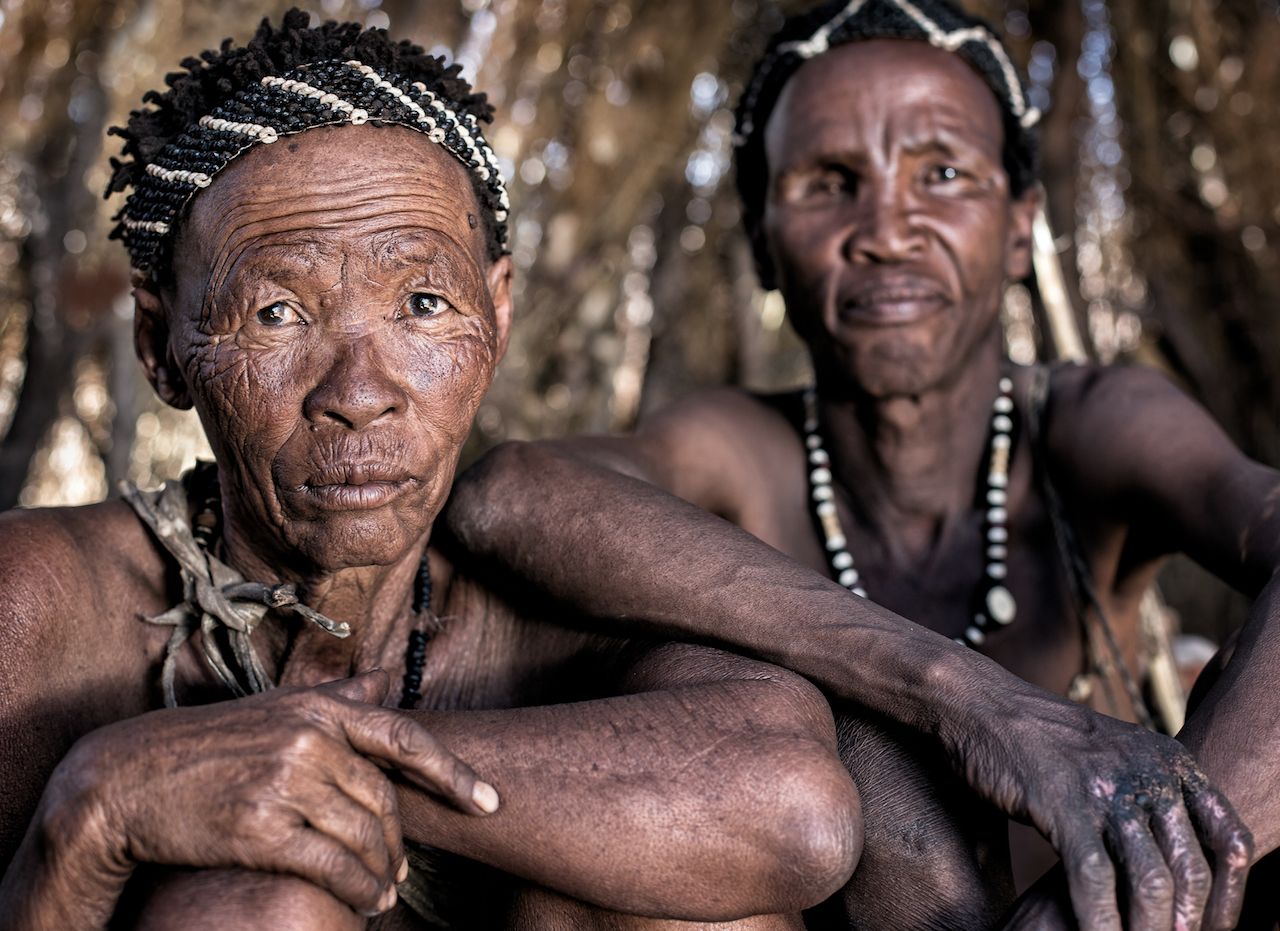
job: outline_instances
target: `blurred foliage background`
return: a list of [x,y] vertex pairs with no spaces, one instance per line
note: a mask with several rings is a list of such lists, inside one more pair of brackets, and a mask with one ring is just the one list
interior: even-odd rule
[[[767,35],[805,0],[322,0],[302,5],[317,19],[350,19],[388,28],[458,62],[499,111],[490,137],[512,187],[519,318],[511,350],[477,420],[469,456],[505,438],[626,429],[640,414],[700,385],[729,382],[767,389],[803,383],[807,366],[777,297],[758,290],[742,233],[730,173],[731,108]],[[1183,383],[1250,455],[1280,465],[1280,175],[1273,162],[1280,149],[1280,0],[967,0],[966,6],[1001,27],[1031,77],[1042,123],[1048,212],[1079,324],[1097,358],[1158,366]],[[122,247],[105,239],[117,203],[101,199],[115,142],[104,135],[183,57],[232,36],[244,41],[262,16],[279,17],[290,1],[0,0],[0,507],[86,503],[101,498],[123,477],[150,485],[176,474],[206,448],[195,416],[163,408],[143,380],[133,355],[127,261]],[[1192,628],[1214,633],[1240,616],[1241,603],[1182,562],[1168,572],[1165,588]],[[1010,354],[1024,362],[1043,350],[1036,294],[1015,287],[1006,304]]]

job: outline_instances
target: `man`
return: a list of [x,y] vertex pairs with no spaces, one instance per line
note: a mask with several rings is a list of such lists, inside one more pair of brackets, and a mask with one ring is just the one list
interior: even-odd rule
[[349,24],[314,27],[296,10],[276,30],[265,22],[249,45],[206,52],[131,118],[112,188],[133,188],[118,227],[138,271],[136,345],[149,379],[165,402],[198,410],[218,460],[176,484],[86,508],[6,513],[0,520],[0,771],[4,776],[0,928],[325,928],[394,927],[560,927],[577,920],[649,928],[669,919],[742,920],[741,928],[800,928],[798,914],[846,881],[861,841],[856,793],[835,752],[833,721],[820,693],[791,673],[707,649],[557,632],[476,579],[465,562],[427,545],[432,521],[447,497],[463,439],[506,343],[511,314],[505,192],[478,124],[490,115],[482,97],[419,48]]
[[[1066,693],[1133,720],[1121,664],[1135,661],[1138,603],[1167,553],[1182,549],[1258,599],[1230,663],[1179,736],[1254,832],[1257,857],[1280,845],[1275,785],[1280,728],[1274,674],[1280,655],[1275,569],[1280,563],[1280,476],[1240,455],[1202,411],[1156,376],[1137,370],[1016,368],[1003,359],[998,314],[1004,283],[1029,274],[1035,115],[1004,49],[987,29],[942,1],[838,0],[791,19],[772,41],[739,107],[738,184],[763,283],[778,288],[814,362],[815,390],[766,398],[728,389],[695,396],[655,416],[629,437],[502,447],[461,482],[446,521],[466,546],[589,612],[728,643],[804,673],[841,700],[842,753],[863,793],[867,838],[863,859],[842,900],[849,921],[859,927],[975,927],[990,924],[1011,899],[1003,827],[971,794],[1041,831],[1063,858],[1076,918],[1085,929],[1196,927],[1232,927],[1249,838],[1201,794],[1198,772],[1177,746],[1047,695]],[[1052,879],[1031,893],[1014,922],[1040,928],[1052,920]],[[767,547],[642,482],[736,523]],[[889,617],[866,597],[944,637]],[[1077,554],[1083,570],[1067,577],[1061,561]],[[1166,766],[1177,775],[1154,786],[1148,776]],[[1098,610],[1077,601],[1095,590]]]

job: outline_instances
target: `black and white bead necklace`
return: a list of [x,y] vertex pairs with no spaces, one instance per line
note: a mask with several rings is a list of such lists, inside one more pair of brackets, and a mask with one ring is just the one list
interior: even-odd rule
[[[1012,624],[1017,614],[1016,601],[1006,585],[1009,535],[1007,510],[1014,410],[1012,380],[1004,375],[998,382],[999,393],[993,404],[985,499],[984,535],[986,540],[984,577],[972,622],[955,642],[977,648],[982,645],[990,631]],[[804,428],[810,495],[816,518],[823,534],[826,552],[836,581],[856,595],[867,598],[867,592],[853,559],[837,509],[830,458],[820,432],[816,390],[810,386],[804,393]]]

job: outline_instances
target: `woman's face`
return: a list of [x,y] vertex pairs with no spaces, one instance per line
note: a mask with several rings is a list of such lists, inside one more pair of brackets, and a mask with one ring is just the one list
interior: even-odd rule
[[160,297],[168,341],[139,325],[139,351],[162,397],[195,404],[219,463],[229,530],[280,566],[307,572],[395,562],[420,541],[447,496],[461,448],[505,345],[510,312],[508,259],[490,264],[481,215],[466,172],[446,151],[411,129],[367,126],[316,129],[255,148],[226,169],[195,201],[174,248],[174,286]]

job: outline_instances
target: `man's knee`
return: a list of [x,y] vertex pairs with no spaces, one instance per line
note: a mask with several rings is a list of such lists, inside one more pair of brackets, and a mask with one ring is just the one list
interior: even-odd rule
[[251,931],[360,931],[366,927],[366,921],[329,893],[306,881],[295,877],[242,870],[204,870],[188,872],[167,871],[154,877],[135,897],[138,904],[127,926],[135,931],[224,931],[229,928]]

